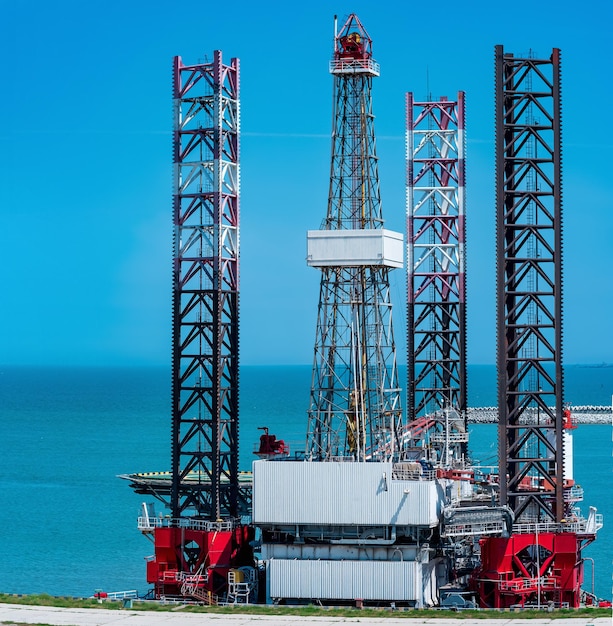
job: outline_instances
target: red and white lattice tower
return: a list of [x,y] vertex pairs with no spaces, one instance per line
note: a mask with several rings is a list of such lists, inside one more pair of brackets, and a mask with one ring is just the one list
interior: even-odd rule
[[[211,520],[236,516],[238,509],[238,463],[239,233],[239,66],[237,58],[228,65],[223,64],[220,51],[215,51],[213,63],[187,66],[176,56],[174,66],[174,219],[172,398],[172,458],[173,484],[171,506],[174,518],[188,513]],[[200,476],[187,490],[181,487],[187,477]]]
[[[229,597],[233,568],[253,565],[250,545],[251,529],[240,523],[240,517],[249,507],[240,488],[238,467],[239,279],[239,60],[224,65],[221,52],[215,50],[213,62],[186,66],[180,57],[174,58],[173,75],[174,127],[173,132],[174,189],[173,198],[174,247],[173,270],[172,403],[170,517],[147,519],[154,535],[155,557],[147,563],[147,580],[154,584],[156,597],[180,596],[211,604]],[[161,498],[161,489],[152,484],[151,490]]]
[[465,179],[464,92],[459,92],[456,102],[445,99],[417,102],[411,92],[406,97],[407,129],[407,332],[408,366],[407,411],[408,422],[444,409],[453,409],[465,418],[466,404],[466,313],[465,290]]

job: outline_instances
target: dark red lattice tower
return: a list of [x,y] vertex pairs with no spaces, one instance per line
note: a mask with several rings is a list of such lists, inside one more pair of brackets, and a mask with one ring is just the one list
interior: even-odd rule
[[595,529],[565,509],[565,492],[570,493],[564,477],[563,439],[562,294],[561,134],[560,51],[554,48],[549,58],[517,57],[496,46],[496,159],[497,321],[500,501],[512,509],[515,519],[512,536],[481,539],[481,565],[476,582],[481,606],[501,608],[529,603],[539,606],[579,606],[583,578],[582,547],[595,538]]
[[559,521],[564,517],[563,498],[563,451],[562,286],[561,141],[560,51],[555,48],[549,58],[518,58],[496,46],[496,109],[497,315],[499,438],[501,503],[512,507],[517,520]]

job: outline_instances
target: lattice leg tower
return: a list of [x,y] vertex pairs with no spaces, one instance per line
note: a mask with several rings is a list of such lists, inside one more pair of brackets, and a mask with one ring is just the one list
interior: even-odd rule
[[501,503],[511,505],[517,519],[559,521],[564,517],[562,435],[563,429],[562,310],[561,123],[560,88],[560,51],[556,49],[545,59],[513,57],[498,46],[496,50],[496,121],[497,299],[499,440]]
[[448,408],[456,409],[465,421],[466,403],[466,310],[465,287],[465,113],[464,92],[459,92],[456,102],[442,98],[438,101],[416,102],[412,93],[408,93],[406,102],[407,122],[407,337],[408,357],[407,412],[409,421]]
[[[174,227],[172,405],[172,458],[173,486],[171,498],[173,517],[179,517],[187,512],[213,520],[238,514],[238,356],[239,338],[238,302],[239,182],[239,66],[237,58],[225,66],[220,51],[215,51],[213,63],[185,66],[178,56],[174,62],[174,159],[175,166]],[[189,478],[189,488],[183,488]]]

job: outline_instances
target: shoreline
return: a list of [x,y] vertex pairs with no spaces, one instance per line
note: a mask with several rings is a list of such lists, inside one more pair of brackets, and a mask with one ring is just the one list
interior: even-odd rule
[[[607,425],[613,425],[612,407],[608,406],[586,406],[584,407],[571,407],[573,422],[578,425],[588,425],[592,424]],[[467,409],[467,419],[469,424],[498,424],[498,411],[497,407],[474,407]]]

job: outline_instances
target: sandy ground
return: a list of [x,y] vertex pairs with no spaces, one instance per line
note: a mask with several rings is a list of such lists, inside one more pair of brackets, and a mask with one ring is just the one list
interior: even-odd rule
[[507,618],[470,620],[429,617],[417,618],[384,617],[378,618],[307,617],[248,615],[191,614],[178,611],[154,612],[130,610],[76,609],[4,604],[0,604],[0,624],[41,624],[59,626],[189,626],[198,624],[200,626],[286,626],[290,624],[297,626],[334,626],[347,623],[364,625],[407,626],[432,625],[439,626],[511,626],[612,626],[613,619],[608,617],[590,618],[589,617],[554,619],[549,618],[523,619],[511,615]]

